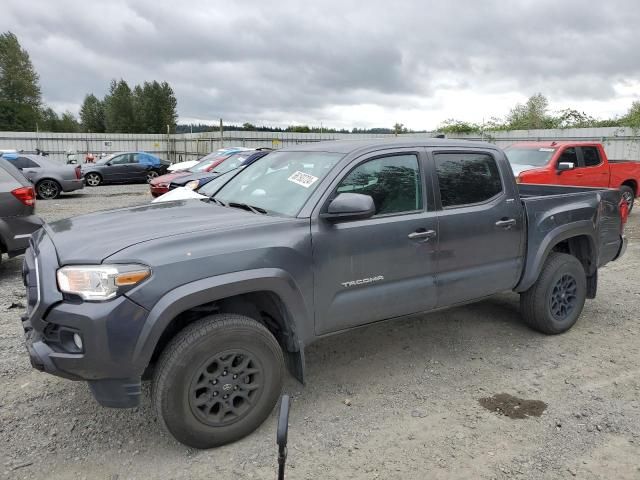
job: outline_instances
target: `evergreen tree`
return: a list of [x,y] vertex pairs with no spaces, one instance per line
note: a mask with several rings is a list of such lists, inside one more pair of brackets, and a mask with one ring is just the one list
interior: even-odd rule
[[99,133],[105,132],[105,115],[103,103],[93,94],[86,95],[80,110],[80,118],[82,130],[86,132]]
[[109,92],[104,100],[105,122],[105,131],[111,133],[131,133],[135,132],[135,123],[132,92],[125,80],[116,81],[115,79],[111,81]]
[[0,130],[27,131],[35,130],[40,115],[41,95],[39,84],[39,78],[33,67],[28,54],[20,45],[16,36],[10,32],[0,34]]

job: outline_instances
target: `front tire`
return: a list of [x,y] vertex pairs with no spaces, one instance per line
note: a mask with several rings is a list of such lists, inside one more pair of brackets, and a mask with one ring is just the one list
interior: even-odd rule
[[38,198],[45,200],[49,200],[54,199],[59,197],[62,189],[59,183],[54,180],[49,179],[45,179],[40,181],[36,186],[36,191]]
[[558,334],[569,330],[577,321],[582,311],[586,299],[587,287],[585,269],[576,257],[564,253],[552,252],[548,257],[535,284],[520,296],[521,313],[525,322],[532,328],[546,334]]
[[621,191],[623,200],[627,203],[629,213],[632,211],[634,204],[635,197],[634,190],[630,187],[626,185],[622,185],[619,190]]
[[99,186],[102,182],[102,178],[99,174],[92,172],[85,175],[85,180],[87,185],[91,187],[95,187]]
[[203,449],[220,446],[240,439],[253,431],[264,422],[277,403],[282,387],[284,375],[284,361],[282,351],[277,341],[265,327],[253,319],[236,314],[219,314],[206,317],[189,325],[172,339],[161,355],[155,370],[152,387],[152,402],[159,421],[178,441],[191,447]]

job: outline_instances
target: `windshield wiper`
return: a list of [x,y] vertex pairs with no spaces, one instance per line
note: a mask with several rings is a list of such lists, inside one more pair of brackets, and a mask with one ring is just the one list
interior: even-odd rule
[[216,198],[212,197],[210,197],[210,200],[219,205],[225,207],[227,206],[224,202]]
[[229,202],[228,205],[229,207],[240,208],[250,211],[257,214],[257,213],[266,214],[267,212],[266,210],[260,207],[251,206],[251,205],[245,203]]

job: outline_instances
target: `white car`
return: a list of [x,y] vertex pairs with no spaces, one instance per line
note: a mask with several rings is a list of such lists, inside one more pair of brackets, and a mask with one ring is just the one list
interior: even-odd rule
[[161,203],[169,201],[183,200],[192,199],[203,199],[207,197],[198,193],[193,190],[186,187],[180,187],[172,190],[152,200],[152,203]]
[[195,160],[191,161],[186,161],[173,164],[167,168],[168,172],[173,172],[182,170],[186,170],[194,166],[198,163],[198,160]]

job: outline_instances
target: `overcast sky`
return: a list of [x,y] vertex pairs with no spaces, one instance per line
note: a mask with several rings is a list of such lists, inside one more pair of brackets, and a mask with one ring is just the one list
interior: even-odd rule
[[280,125],[297,123],[341,127],[391,126],[398,121],[413,129],[433,128],[448,117],[480,122],[493,116],[503,117],[512,105],[539,91],[548,96],[553,111],[571,106],[600,118],[623,114],[640,93],[640,1],[506,0],[388,1],[279,1],[253,0],[177,2],[173,0],[128,0],[101,2],[90,0],[2,0],[0,31],[12,30],[28,51],[40,77],[44,101],[59,111],[77,112],[85,94],[91,92],[102,98],[111,78],[124,78],[130,85],[148,80],[169,81],[177,96],[180,122],[212,122],[221,117],[228,122]]

